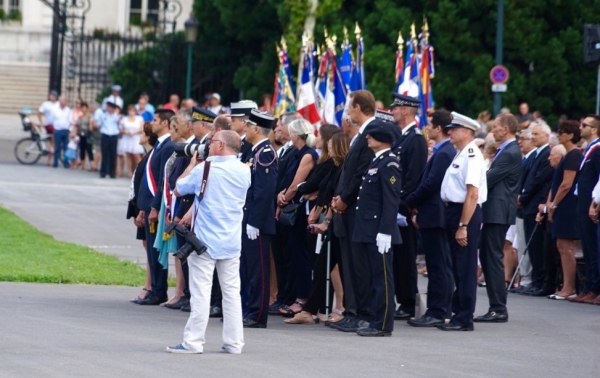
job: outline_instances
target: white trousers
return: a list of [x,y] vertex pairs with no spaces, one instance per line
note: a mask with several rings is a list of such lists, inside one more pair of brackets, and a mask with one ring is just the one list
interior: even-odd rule
[[513,243],[513,247],[518,250],[518,254],[519,262],[522,256],[523,259],[521,263],[520,272],[522,279],[522,284],[525,286],[531,284],[531,265],[529,256],[529,252],[523,257],[523,254],[526,248],[526,244],[523,219],[516,217],[516,228],[517,238],[516,243]]
[[189,281],[191,297],[191,312],[184,331],[183,346],[188,349],[201,352],[205,343],[205,333],[209,318],[211,291],[215,266],[217,270],[223,297],[222,301],[223,311],[223,346],[227,352],[235,354],[241,353],[244,343],[242,310],[240,292],[240,258],[215,260],[206,252],[199,256],[195,253],[191,254],[187,261],[189,268]]

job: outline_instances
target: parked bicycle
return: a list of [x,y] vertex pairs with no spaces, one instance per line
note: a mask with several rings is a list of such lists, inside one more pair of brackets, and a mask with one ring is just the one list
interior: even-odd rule
[[[30,117],[31,112],[26,109],[19,113],[22,123],[23,130],[30,133],[29,137],[19,140],[15,146],[14,151],[15,156],[19,163],[27,165],[32,165],[38,162],[41,157],[47,156],[51,153],[47,143],[51,137],[51,135],[42,132],[42,127],[31,122]],[[62,163],[62,155],[58,158]]]

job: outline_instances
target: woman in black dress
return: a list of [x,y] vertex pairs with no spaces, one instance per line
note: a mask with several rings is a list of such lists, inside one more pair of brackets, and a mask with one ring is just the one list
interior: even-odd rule
[[576,212],[577,198],[574,193],[576,176],[582,159],[582,153],[576,145],[581,139],[578,121],[567,120],[560,123],[558,129],[558,142],[566,148],[566,154],[555,169],[550,192],[547,204],[548,218],[552,223],[552,236],[555,240],[560,256],[563,275],[563,285],[561,290],[547,297],[551,299],[562,300],[576,295],[576,263],[574,253],[574,240],[580,239],[580,232],[575,221],[577,217]]

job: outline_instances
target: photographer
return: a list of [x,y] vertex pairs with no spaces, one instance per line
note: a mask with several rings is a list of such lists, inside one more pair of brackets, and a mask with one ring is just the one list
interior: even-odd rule
[[223,294],[223,351],[234,354],[240,354],[244,345],[240,288],[240,253],[241,249],[243,209],[247,191],[251,183],[251,170],[237,159],[241,144],[240,136],[232,131],[220,131],[215,134],[210,143],[209,157],[205,163],[198,163],[195,154],[188,167],[178,180],[174,194],[179,197],[192,193],[196,194],[193,209],[193,220],[191,228],[200,241],[207,247],[207,253],[202,254],[192,253],[188,259],[192,311],[184,331],[184,341],[179,345],[167,347],[167,351],[173,353],[202,353],[205,340],[205,333],[208,322],[212,279],[215,265],[220,278],[220,284]]

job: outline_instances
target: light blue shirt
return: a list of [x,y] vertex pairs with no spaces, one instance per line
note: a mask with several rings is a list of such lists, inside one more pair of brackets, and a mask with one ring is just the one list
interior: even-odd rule
[[500,144],[497,151],[496,156],[499,155],[508,144],[516,140],[515,138],[510,138],[512,139],[507,140]]
[[176,184],[176,190],[180,195],[197,194],[192,211],[194,217],[194,230],[197,237],[206,245],[209,255],[214,259],[228,259],[240,257],[241,248],[243,209],[245,203],[247,191],[251,183],[251,175],[250,168],[245,164],[240,162],[234,154],[226,156],[211,156],[206,160],[211,162],[210,172],[208,177],[203,200],[198,202],[204,170],[204,162],[196,166],[187,177],[179,179]]
[[110,136],[114,136],[119,134],[119,122],[121,117],[119,113],[109,114],[108,112],[104,112],[103,119],[101,124],[101,128],[100,130],[102,134]]
[[450,139],[446,139],[436,144],[433,148],[433,153],[436,153],[444,144],[449,142]]

